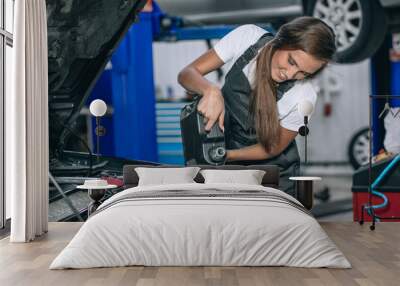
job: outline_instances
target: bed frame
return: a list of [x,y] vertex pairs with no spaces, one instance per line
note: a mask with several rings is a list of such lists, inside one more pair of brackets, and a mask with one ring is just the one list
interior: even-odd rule
[[[218,166],[208,165],[193,165],[201,168],[202,169],[209,169],[232,170],[250,170],[248,169],[262,170],[267,171],[263,178],[262,183],[263,186],[275,188],[279,188],[279,167],[274,165],[250,165],[246,166],[242,165],[222,165]],[[125,165],[123,168],[123,176],[124,188],[129,188],[134,187],[138,185],[139,177],[134,169],[137,167],[163,168],[174,167],[183,167],[185,166],[173,165]],[[199,183],[204,183],[204,179],[199,171],[194,180]]]
[[[279,167],[275,165],[221,165],[217,166],[209,165],[190,165],[192,166],[196,166],[202,169],[209,169],[232,170],[250,170],[248,169],[262,170],[267,171],[262,180],[262,185],[268,187],[279,189],[279,182],[280,174]],[[123,177],[124,189],[135,187],[138,185],[139,178],[135,170],[136,167],[141,167],[158,168],[185,167],[180,165],[125,165],[123,168]],[[299,189],[299,186],[296,187],[296,199],[302,203],[308,210],[311,210],[313,206],[313,193],[312,186],[305,185]],[[198,183],[204,183],[204,179],[200,173],[193,179]]]

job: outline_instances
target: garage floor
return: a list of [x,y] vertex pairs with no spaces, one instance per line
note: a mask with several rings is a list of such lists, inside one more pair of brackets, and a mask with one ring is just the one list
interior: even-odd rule
[[389,286],[398,284],[398,275],[400,268],[400,223],[386,223],[378,224],[376,231],[370,231],[367,225],[361,226],[356,223],[340,222],[342,223],[323,222],[321,224],[331,238],[344,253],[351,263],[353,269],[315,269],[280,267],[131,267],[109,268],[78,270],[48,270],[48,266],[58,253],[63,249],[80,227],[82,223],[49,223],[49,233],[29,244],[10,244],[8,238],[0,240],[0,285],[69,285],[135,285],[139,286],[152,285],[166,285],[170,286],[187,285],[241,285],[245,286],[264,285],[381,285]]
[[352,184],[352,176],[354,171],[350,165],[319,165],[309,166],[305,168],[304,175],[311,176],[319,176],[323,180],[314,182],[314,194],[325,190],[329,190],[329,199],[325,201],[318,199],[314,199],[314,205],[313,212],[319,221],[345,222],[345,221],[349,222],[353,221],[352,202],[352,194],[351,190]]

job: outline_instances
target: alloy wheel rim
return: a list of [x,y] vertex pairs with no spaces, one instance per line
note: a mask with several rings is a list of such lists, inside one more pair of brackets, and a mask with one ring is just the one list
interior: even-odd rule
[[360,166],[367,164],[369,161],[369,155],[370,151],[369,142],[369,131],[368,131],[364,133],[360,135],[359,135],[354,143],[352,152],[355,159]]
[[313,15],[314,17],[319,18],[333,28],[336,34],[336,43],[338,52],[342,52],[352,46],[359,36],[363,22],[360,0],[317,0],[314,8]]

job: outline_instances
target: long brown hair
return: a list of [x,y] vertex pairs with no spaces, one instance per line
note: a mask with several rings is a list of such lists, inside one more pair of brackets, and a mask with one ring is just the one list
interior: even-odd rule
[[250,105],[252,115],[258,140],[268,153],[272,148],[278,144],[280,137],[279,126],[280,128],[278,113],[276,95],[277,93],[275,85],[271,75],[271,63],[272,57],[278,49],[293,50],[301,50],[311,55],[317,59],[327,62],[331,60],[336,50],[334,33],[332,29],[322,21],[316,18],[306,16],[297,18],[289,23],[282,25],[272,40],[262,49],[257,57],[256,68],[255,84]]

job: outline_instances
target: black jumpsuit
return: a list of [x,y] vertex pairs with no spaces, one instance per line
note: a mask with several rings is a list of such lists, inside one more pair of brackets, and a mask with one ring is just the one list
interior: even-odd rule
[[[270,33],[266,33],[254,44],[247,49],[237,60],[227,74],[225,78],[225,83],[222,89],[222,93],[225,101],[225,122],[224,120],[226,146],[228,150],[241,148],[252,145],[257,144],[258,140],[254,130],[254,123],[251,119],[249,107],[251,92],[251,85],[242,70],[257,54],[258,50],[274,37]],[[261,160],[238,161],[228,162],[231,164],[254,165],[252,164],[277,165],[280,169],[280,190],[294,196],[295,192],[293,182],[289,180],[289,176],[296,176],[299,172],[300,160],[295,140],[293,140],[285,150],[280,154],[272,158]],[[294,84],[291,80],[279,85],[277,89],[277,101],[281,98],[285,92],[291,88]]]

